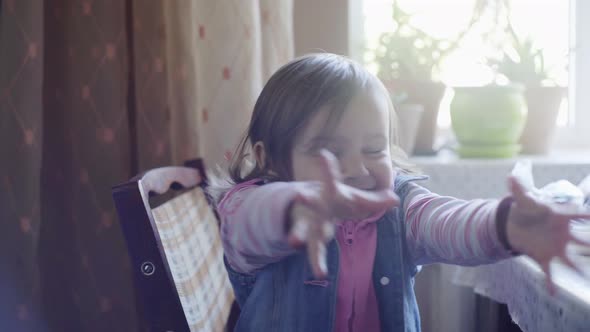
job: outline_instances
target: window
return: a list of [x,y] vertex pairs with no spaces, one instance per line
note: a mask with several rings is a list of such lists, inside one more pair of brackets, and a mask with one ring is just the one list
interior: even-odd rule
[[[482,60],[496,52],[507,37],[498,27],[507,22],[498,17],[508,17],[512,26],[519,36],[531,37],[536,47],[543,50],[545,66],[550,79],[558,85],[569,87],[569,94],[562,104],[558,118],[557,146],[570,148],[590,146],[590,94],[584,93],[583,87],[590,86],[590,45],[584,35],[590,33],[590,21],[583,19],[590,14],[590,2],[581,0],[574,1],[550,0],[397,0],[398,6],[411,15],[412,24],[436,38],[456,40],[461,35],[461,43],[442,62],[436,76],[448,86],[483,85],[496,79],[495,72]],[[395,30],[395,24],[392,19],[393,0],[350,0],[350,35],[351,55],[366,64],[371,71],[376,72],[377,68],[372,52],[379,44],[379,38],[382,32]],[[452,94],[447,94],[441,105],[438,123],[444,133],[450,126],[449,105]],[[485,8],[476,21],[472,22],[475,6],[484,4]]]

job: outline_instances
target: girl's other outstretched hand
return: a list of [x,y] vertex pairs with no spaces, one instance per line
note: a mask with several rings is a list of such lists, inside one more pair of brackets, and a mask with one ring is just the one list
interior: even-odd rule
[[539,264],[546,275],[547,285],[550,294],[554,294],[555,289],[550,268],[550,263],[553,258],[559,258],[567,265],[583,275],[581,270],[566,254],[566,245],[570,242],[590,248],[590,242],[576,238],[571,232],[570,221],[574,219],[590,219],[590,211],[569,211],[573,206],[553,203],[542,202],[527,193],[524,187],[513,177],[509,177],[508,184],[514,200],[508,216],[506,233],[509,242],[513,249],[529,256]]
[[323,278],[327,275],[326,250],[326,245],[334,236],[335,221],[346,219],[359,219],[395,206],[399,203],[399,199],[391,189],[376,191],[361,190],[347,185],[343,183],[341,174],[337,159],[332,153],[323,149],[319,154],[319,160],[321,164],[321,180],[301,190],[289,212],[288,230],[289,228],[288,242],[295,247],[307,246],[306,247],[313,273],[318,278]]

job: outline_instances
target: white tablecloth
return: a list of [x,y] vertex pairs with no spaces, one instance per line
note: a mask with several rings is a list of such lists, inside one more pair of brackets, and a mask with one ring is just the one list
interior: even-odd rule
[[[520,257],[490,265],[473,268],[462,268],[457,270],[453,280],[457,284],[474,288],[475,292],[499,302],[507,304],[512,319],[520,326],[523,331],[548,332],[565,331],[569,332],[580,331],[590,331],[590,281],[584,279],[565,267],[554,264],[552,267],[556,278],[557,290],[553,297],[546,291],[545,276],[535,263],[526,257]],[[585,260],[586,271],[590,274],[590,257],[578,258],[579,261]]]
[[[546,291],[544,277],[540,269],[528,258],[520,257],[490,265],[471,268],[450,266],[445,266],[441,269],[430,269],[428,279],[434,280],[452,277],[451,281],[459,285],[471,287],[475,292],[507,304],[513,320],[525,331],[590,331],[590,283],[575,275],[564,268],[557,268],[557,276],[560,287],[555,297],[551,297]],[[507,194],[506,179],[517,159],[492,160],[472,159],[463,160],[449,154],[435,157],[421,157],[412,159],[431,179],[420,184],[437,193],[465,199],[484,198],[499,198]],[[563,154],[555,156],[532,157],[534,178],[537,188],[562,178],[576,184],[590,173],[590,151],[581,151],[576,153]],[[454,313],[446,311],[446,317],[437,316],[438,322],[422,322],[432,326],[459,326],[461,331],[470,331],[469,327],[457,322],[474,315],[473,300],[466,298],[464,288],[457,287],[456,292],[462,292],[463,301],[457,305]],[[424,318],[428,319],[430,310],[437,312],[436,308],[429,308],[429,303],[420,303]],[[590,259],[586,258],[585,264],[590,275]],[[433,288],[431,292],[440,293],[440,290]]]

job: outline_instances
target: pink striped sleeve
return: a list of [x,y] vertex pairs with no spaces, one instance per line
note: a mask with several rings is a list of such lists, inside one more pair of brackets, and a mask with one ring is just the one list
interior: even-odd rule
[[475,265],[491,263],[511,256],[498,239],[495,222],[498,200],[461,200],[456,198],[437,195],[416,184],[410,183],[411,188],[404,200],[404,205],[406,228],[406,236],[409,249],[416,264],[425,264],[438,262],[462,265]]
[[250,274],[268,264],[274,263],[296,251],[287,244],[287,235],[285,227],[287,211],[291,203],[298,193],[297,187],[302,184],[293,182],[280,182],[261,185],[257,185],[255,181],[250,181],[236,186],[224,196],[218,205],[218,210],[221,220],[221,234],[225,255],[230,265],[238,272]]

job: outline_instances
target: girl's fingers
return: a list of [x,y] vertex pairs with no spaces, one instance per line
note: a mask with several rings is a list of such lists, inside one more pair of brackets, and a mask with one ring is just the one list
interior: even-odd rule
[[319,279],[324,279],[327,275],[327,262],[326,264],[327,256],[327,252],[325,243],[320,239],[319,234],[313,234],[310,238],[307,244],[308,257],[314,276]]
[[337,158],[327,149],[323,149],[319,151],[321,163],[320,167],[322,172],[322,179],[325,186],[326,194],[333,197],[338,189],[337,184],[341,179],[341,174]]
[[321,184],[317,183],[317,188],[315,184],[308,187],[304,187],[300,188],[298,193],[294,199],[295,202],[301,203],[311,208],[315,207],[318,203],[322,201],[321,193],[320,192]]
[[528,195],[526,190],[514,176],[508,176],[508,185],[511,192],[516,203],[524,208],[528,208],[537,204],[535,200]]
[[570,241],[578,245],[584,246],[586,247],[590,247],[590,241],[581,239],[570,233],[568,237],[569,241]]
[[310,222],[304,219],[299,218],[299,219],[293,221],[293,224],[289,233],[287,240],[289,245],[294,248],[299,248],[305,244],[308,237],[309,229],[309,224]]
[[590,214],[588,213],[564,213],[563,215],[568,221],[576,219],[585,219],[590,220]]
[[334,236],[335,232],[335,225],[330,222],[323,222],[321,226],[322,234],[322,238],[326,243],[330,241]]
[[287,239],[288,244],[294,248],[299,248],[305,246],[307,250],[310,264],[314,275],[318,278],[324,278],[327,274],[326,251],[326,247],[325,243],[334,237],[334,225],[328,221],[317,219],[312,211],[309,215],[307,208],[297,210],[292,216],[293,220]]
[[542,269],[545,274],[546,285],[548,292],[551,296],[555,296],[555,285],[552,279],[551,269],[550,268],[548,260],[547,262],[542,263],[541,266]]

